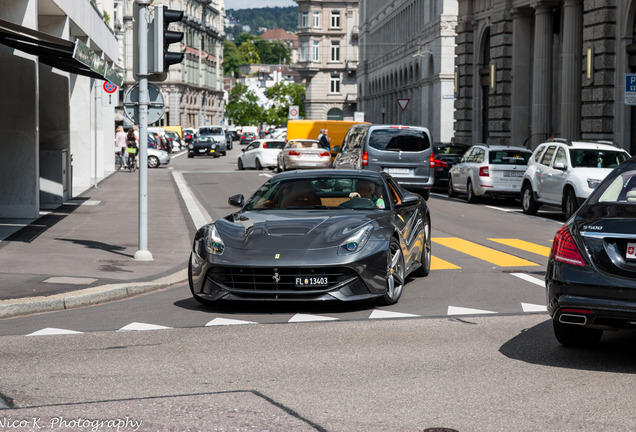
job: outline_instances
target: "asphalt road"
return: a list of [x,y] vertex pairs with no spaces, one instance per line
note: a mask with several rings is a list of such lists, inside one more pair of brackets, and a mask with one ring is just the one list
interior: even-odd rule
[[[493,202],[473,205],[434,194],[429,201],[432,210],[434,268],[428,277],[411,279],[399,304],[381,309],[370,305],[245,305],[204,308],[191,299],[187,285],[179,285],[131,299],[73,310],[0,320],[0,365],[0,430],[90,430],[96,424],[100,430],[419,431],[439,426],[464,431],[624,431],[636,429],[632,404],[635,333],[619,332],[605,335],[598,349],[584,351],[562,348],[555,340],[544,306],[545,296],[541,281],[551,238],[562,222],[561,215],[544,212],[538,217],[525,217],[513,203]],[[226,197],[235,193],[248,194],[272,172],[236,171],[237,144],[225,159],[175,159],[173,169],[180,171],[199,202],[214,219],[230,212]]]

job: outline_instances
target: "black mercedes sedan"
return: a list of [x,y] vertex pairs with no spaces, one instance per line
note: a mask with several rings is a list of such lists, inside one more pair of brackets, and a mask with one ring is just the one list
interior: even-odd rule
[[236,212],[200,228],[195,235],[188,268],[190,289],[195,299],[204,304],[222,300],[296,301],[350,301],[373,300],[385,305],[396,303],[401,296],[409,274],[425,276],[429,273],[431,261],[431,217],[426,202],[421,196],[405,191],[389,174],[372,171],[324,169],[283,172],[268,180],[246,200],[242,194],[230,197],[228,203],[239,208]]
[[614,330],[624,328],[636,328],[636,158],[632,158],[615,169],[602,181],[580,208],[555,235],[546,273],[547,307],[552,319],[555,336],[560,343],[567,346],[589,346],[598,342],[604,330]]

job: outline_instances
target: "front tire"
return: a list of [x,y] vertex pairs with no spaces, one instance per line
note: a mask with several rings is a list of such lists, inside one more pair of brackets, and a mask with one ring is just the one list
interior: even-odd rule
[[381,305],[391,305],[397,303],[402,293],[405,281],[405,274],[404,259],[400,245],[398,241],[392,238],[387,256],[386,293],[379,299],[378,303]]
[[431,238],[431,228],[430,221],[426,218],[424,229],[425,240],[422,252],[422,256],[420,258],[422,265],[415,271],[415,275],[419,277],[426,277],[430,273],[432,256],[431,247],[432,243]]
[[534,215],[537,213],[539,205],[534,198],[534,194],[532,190],[532,187],[529,183],[523,186],[521,194],[521,201],[523,213],[530,215]]
[[591,347],[597,344],[602,336],[603,330],[590,328],[578,325],[560,323],[557,319],[553,319],[553,326],[555,337],[561,344],[565,346],[582,348]]

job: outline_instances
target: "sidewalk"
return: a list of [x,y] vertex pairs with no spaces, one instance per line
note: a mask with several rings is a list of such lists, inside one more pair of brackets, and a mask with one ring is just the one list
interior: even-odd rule
[[116,172],[91,189],[3,239],[14,221],[0,220],[5,228],[0,231],[0,318],[77,307],[131,296],[177,283],[187,282],[187,263],[195,228],[180,197],[170,169],[161,167],[148,170],[148,249],[153,257],[153,261],[139,261],[132,259],[138,248],[138,172],[132,173],[121,171]]

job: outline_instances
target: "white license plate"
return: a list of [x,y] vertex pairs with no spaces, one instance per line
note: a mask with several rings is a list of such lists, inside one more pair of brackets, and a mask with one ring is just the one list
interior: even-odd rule
[[199,149],[200,154],[201,153],[205,153],[207,151],[204,149]]
[[628,243],[627,246],[626,255],[626,259],[631,260],[636,260],[636,243]]
[[386,171],[387,172],[390,174],[409,174],[410,170],[409,169],[401,168],[387,168]]
[[504,177],[514,177],[518,178],[519,177],[523,177],[524,173],[525,172],[519,171],[504,171]]
[[305,277],[295,277],[295,287],[326,287],[329,283],[328,276],[312,277],[307,276]]

